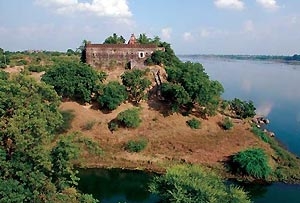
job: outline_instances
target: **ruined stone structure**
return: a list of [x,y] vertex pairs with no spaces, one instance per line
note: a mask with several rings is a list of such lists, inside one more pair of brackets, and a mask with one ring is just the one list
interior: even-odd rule
[[127,44],[86,44],[86,62],[92,66],[97,68],[98,67],[112,67],[117,65],[126,66],[130,68],[139,68],[144,67],[144,61],[151,56],[154,51],[160,50],[164,51],[164,47],[158,47],[154,44],[138,44],[136,39],[134,35],[132,34],[130,39]]

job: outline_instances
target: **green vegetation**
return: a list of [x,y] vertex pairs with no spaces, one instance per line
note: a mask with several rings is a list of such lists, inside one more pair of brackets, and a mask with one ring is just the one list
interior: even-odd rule
[[96,123],[96,121],[94,120],[89,120],[82,126],[82,130],[91,130],[93,128]]
[[108,129],[112,132],[118,130],[119,126],[118,122],[114,120],[112,120],[112,121],[108,123]]
[[271,169],[269,165],[267,156],[265,152],[262,149],[258,148],[251,148],[253,149],[248,149],[244,151],[242,151],[233,156],[232,162],[234,167],[233,169],[237,172],[242,174],[251,176],[255,178],[265,179],[270,175],[271,171]]
[[129,94],[129,99],[134,102],[138,103],[143,99],[145,99],[145,90],[149,87],[151,83],[149,79],[146,78],[146,71],[143,71],[138,69],[134,69],[134,70],[127,71],[123,74],[121,76],[122,82],[125,87],[126,87]]
[[56,64],[52,67],[43,75],[42,80],[48,84],[52,85],[58,94],[63,97],[68,98],[74,99],[81,102],[90,102],[92,98],[92,94],[96,92],[97,85],[101,82],[106,78],[106,74],[97,72],[89,66],[85,64],[81,63],[73,62],[62,62]]
[[7,66],[8,65],[9,65],[10,60],[8,56],[1,47],[0,49],[0,68],[6,68]]
[[271,141],[271,140],[270,136],[269,136],[259,128],[254,125],[253,124],[251,131],[253,133],[257,136],[262,140],[267,143],[270,143]]
[[232,129],[234,125],[233,124],[232,120],[228,117],[225,117],[223,121],[222,126],[224,130],[228,130]]
[[71,127],[71,123],[75,116],[74,111],[72,110],[63,110],[61,111],[60,112],[62,116],[63,121],[60,126],[58,126],[57,130],[56,128],[56,133],[59,134],[67,132]]
[[76,158],[79,152],[77,147],[73,142],[72,136],[65,136],[57,138],[54,134],[56,130],[62,123],[62,116],[58,110],[60,99],[54,89],[44,83],[39,83],[32,79],[22,75],[20,75],[8,80],[4,80],[0,79],[0,115],[1,119],[0,124],[1,129],[0,138],[0,196],[1,202],[93,202],[97,202],[90,196],[81,194],[74,188],[77,184],[76,172],[71,161]]
[[136,128],[140,125],[141,121],[140,116],[140,112],[138,108],[131,108],[119,113],[117,117],[117,120],[124,126],[130,128]]
[[[180,66],[170,68],[166,68],[168,76],[168,81],[175,84],[181,85],[184,89],[190,98],[193,105],[190,106],[190,108],[200,106],[199,110],[206,114],[210,115],[214,115],[218,108],[220,100],[221,95],[224,90],[222,86],[218,81],[214,81],[210,80],[208,75],[204,71],[203,66],[199,63],[186,62],[179,65]],[[175,88],[179,90],[179,87]],[[188,103],[186,100],[184,103]],[[187,98],[185,96],[185,101]],[[184,93],[180,93],[183,95]]]
[[29,71],[34,72],[39,72],[37,73],[45,71],[49,68],[47,66],[39,65],[29,65],[28,68]]
[[250,118],[254,116],[255,116],[255,111],[256,109],[252,101],[246,102],[248,101],[243,101],[239,99],[235,98],[230,103],[231,110],[234,111],[237,116],[244,119],[245,118]]
[[125,86],[116,81],[112,81],[102,87],[99,93],[97,100],[101,108],[105,109],[112,110],[116,109],[121,103],[125,101],[128,97],[127,91]]
[[109,38],[105,39],[104,44],[124,44],[126,41],[123,36],[119,36],[115,33],[112,34],[114,35],[107,37]]
[[205,170],[205,169],[195,165],[189,166],[179,165],[167,169],[167,171],[165,175],[155,177],[150,185],[150,191],[154,193],[159,195],[163,202],[180,203],[178,202],[191,203],[210,203],[217,202],[230,203],[234,202],[245,203],[249,203],[251,202],[249,198],[245,192],[241,189],[237,187],[233,186],[225,185],[219,177],[211,171]]
[[194,119],[191,119],[186,122],[189,127],[193,129],[199,129],[201,127],[201,123],[198,119],[192,118]]
[[145,139],[141,139],[137,140],[130,140],[126,143],[125,148],[128,152],[139,152],[145,149],[148,143],[149,142]]
[[0,80],[7,80],[9,78],[9,74],[8,73],[1,70],[0,71]]
[[177,56],[175,54],[172,48],[171,49],[171,45],[165,42],[155,42],[159,47],[163,47],[165,50],[166,51],[161,51],[159,50],[152,53],[151,58],[150,58],[146,60],[146,64],[153,65],[153,64],[157,65],[161,65],[169,67],[171,67],[179,65],[181,62]]
[[173,112],[177,112],[181,109],[180,108],[185,106],[191,103],[191,100],[189,95],[181,85],[172,83],[163,83],[161,87],[161,93],[165,100],[170,102],[171,106]]
[[298,181],[300,180],[300,170],[299,172],[300,165],[299,158],[287,150],[275,139],[273,139],[268,135],[260,129],[254,126],[253,126],[251,131],[265,142],[268,143],[275,152],[275,156],[273,158],[276,162],[276,167],[273,172],[272,177],[275,181],[293,182]]

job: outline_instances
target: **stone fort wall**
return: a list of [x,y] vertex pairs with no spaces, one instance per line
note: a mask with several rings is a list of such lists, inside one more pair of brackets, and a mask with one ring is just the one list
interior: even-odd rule
[[117,65],[126,66],[127,64],[131,68],[139,68],[144,67],[144,61],[151,56],[154,51],[160,50],[164,51],[164,48],[151,44],[86,44],[86,62],[92,66],[96,68],[101,67],[111,67]]

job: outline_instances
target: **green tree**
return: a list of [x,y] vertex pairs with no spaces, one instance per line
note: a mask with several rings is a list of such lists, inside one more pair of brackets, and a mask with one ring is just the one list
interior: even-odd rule
[[[181,63],[180,62],[179,58],[175,55],[175,53],[171,47],[171,45],[165,42],[159,42],[157,46],[162,47],[166,50],[163,51],[159,50],[152,53],[151,58],[151,59],[146,62],[148,63],[152,63],[156,65],[162,65],[172,67],[176,66]],[[158,42],[154,41],[152,42],[156,43]]]
[[125,101],[128,97],[127,91],[125,86],[116,81],[112,81],[100,88],[99,95],[97,100],[99,103],[101,108],[112,110],[116,109],[121,103]]
[[136,128],[140,125],[141,121],[140,116],[139,117],[140,112],[138,108],[132,108],[121,112],[118,114],[117,119],[123,126],[131,128]]
[[154,193],[159,195],[163,202],[180,203],[215,203],[219,202],[226,203],[230,203],[234,202],[239,203],[250,203],[249,197],[247,195],[243,190],[237,187],[233,186],[225,185],[219,177],[212,172],[195,165],[188,166],[182,165],[178,165],[167,169],[166,174],[162,176],[158,176],[154,178],[150,185],[150,191]]
[[80,55],[80,60],[82,63],[86,63],[86,48],[87,44],[90,44],[91,42],[87,40],[83,40],[82,44],[76,49],[76,53],[79,53]]
[[10,61],[9,58],[9,54],[6,54],[2,48],[0,48],[0,68],[6,68]]
[[[63,157],[57,155],[54,162],[51,151],[56,151],[57,147],[63,150],[70,151],[69,146],[64,146],[64,150],[60,148],[60,144],[55,145],[56,137],[52,135],[62,122],[62,117],[58,110],[60,99],[53,88],[43,83],[39,83],[32,79],[22,75],[6,80],[0,79],[0,126],[1,130],[0,135],[0,202],[9,202],[13,203],[26,202],[64,202],[74,200],[73,202],[78,202],[82,199],[88,199],[86,196],[82,195],[75,190],[75,194],[68,194],[64,192],[71,189],[77,184],[75,174],[72,170],[71,163]],[[57,163],[64,163],[64,167],[56,167]],[[69,170],[68,174],[63,172]],[[91,202],[96,202],[90,198]]]
[[214,81],[210,80],[208,75],[204,71],[203,66],[199,63],[186,62],[174,67],[170,67],[166,69],[168,76],[168,81],[179,84],[183,87],[190,97],[193,104],[197,104],[204,108],[204,113],[207,113],[209,115],[214,115],[219,105],[219,100],[220,102],[221,95],[224,91],[223,87],[218,81]]
[[145,90],[149,87],[151,83],[149,79],[146,76],[146,71],[144,71],[137,69],[133,69],[135,70],[130,70],[121,75],[122,82],[125,87],[126,87],[129,94],[129,99],[134,102],[138,103],[143,99],[145,99]]
[[119,36],[115,33],[113,33],[113,35],[108,37],[108,38],[105,39],[104,44],[124,44],[126,41],[123,36]]
[[235,114],[241,118],[246,118],[250,117],[250,118],[256,115],[255,111],[256,109],[252,101],[243,101],[239,99],[235,98],[230,103],[230,107],[235,113]]
[[137,40],[139,42],[137,43],[144,44],[151,44],[152,43],[152,39],[147,37],[145,33],[141,34],[140,34]]
[[246,175],[252,176],[256,178],[260,178],[265,179],[270,175],[271,169],[268,163],[268,159],[266,154],[263,149],[259,148],[252,148],[240,152],[233,156],[233,170]]
[[161,94],[164,98],[166,100],[170,102],[171,103],[172,111],[176,112],[180,111],[178,110],[185,105],[189,104],[191,101],[191,100],[188,94],[182,86],[178,84],[168,83],[163,83],[161,87]]
[[43,75],[42,80],[48,84],[52,85],[56,91],[59,95],[64,97],[74,99],[81,102],[90,102],[92,98],[92,94],[95,93],[98,86],[106,77],[106,74],[102,72],[98,72],[86,64],[73,62],[62,62],[56,64],[51,68]]

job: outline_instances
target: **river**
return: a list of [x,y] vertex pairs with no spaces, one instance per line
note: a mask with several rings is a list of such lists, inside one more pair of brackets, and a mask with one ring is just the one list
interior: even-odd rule
[[[245,100],[252,100],[257,108],[257,113],[268,117],[271,122],[267,127],[270,131],[274,132],[277,138],[285,147],[296,155],[300,156],[300,70],[300,66],[266,61],[236,60],[202,56],[180,56],[181,61],[201,62],[211,79],[220,81],[223,84],[225,91],[222,98],[227,99],[232,99],[236,97]],[[153,203],[157,202],[157,198],[147,192],[147,185],[152,175],[142,172],[124,171],[120,170],[88,169],[80,172],[81,180],[78,187],[84,192],[91,193],[103,203],[115,203],[119,202],[136,203]],[[280,183],[275,183],[267,186],[257,185],[248,185],[244,187],[248,191],[254,203],[280,203],[284,202],[295,203],[300,203],[300,185],[292,185]]]

